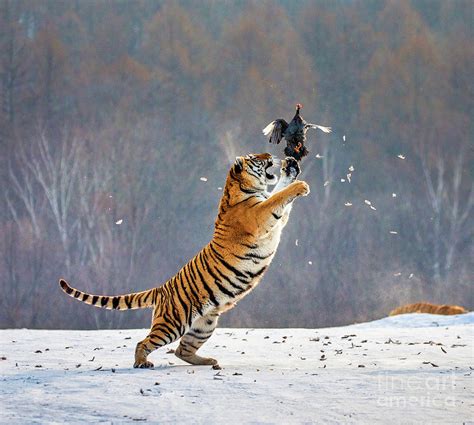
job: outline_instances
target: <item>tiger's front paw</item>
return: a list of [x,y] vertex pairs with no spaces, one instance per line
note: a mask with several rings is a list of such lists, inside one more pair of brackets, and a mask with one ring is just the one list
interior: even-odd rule
[[294,181],[300,173],[301,171],[298,161],[294,158],[290,157],[286,157],[282,162],[281,172],[288,178],[289,178]]
[[296,192],[296,196],[307,196],[310,192],[310,188],[308,184],[306,182],[302,181],[297,181],[293,183]]

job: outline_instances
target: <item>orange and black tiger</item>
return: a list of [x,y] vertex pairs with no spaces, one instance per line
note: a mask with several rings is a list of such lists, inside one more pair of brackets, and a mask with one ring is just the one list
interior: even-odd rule
[[453,305],[439,305],[433,304],[426,302],[419,302],[398,307],[393,310],[389,313],[389,316],[412,313],[423,313],[445,315],[455,315],[468,313],[468,310],[461,306]]
[[[181,359],[194,365],[217,365],[216,359],[199,357],[196,353],[212,334],[217,324],[220,314],[232,308],[258,284],[271,263],[279,244],[282,229],[287,222],[293,201],[300,196],[305,196],[310,192],[307,183],[295,179],[300,171],[297,161],[287,157],[282,163],[280,179],[270,172],[273,162],[272,155],[265,153],[238,157],[229,171],[219,208],[212,240],[174,276],[163,285],[146,291],[117,296],[91,295],[70,287],[65,280],[60,279],[60,287],[69,295],[88,304],[109,309],[122,310],[153,307],[153,317],[151,329],[147,337],[136,345],[134,368],[152,368],[154,366],[146,357],[153,351],[182,337],[175,354]],[[279,182],[271,193],[267,192],[267,185],[274,184]]]

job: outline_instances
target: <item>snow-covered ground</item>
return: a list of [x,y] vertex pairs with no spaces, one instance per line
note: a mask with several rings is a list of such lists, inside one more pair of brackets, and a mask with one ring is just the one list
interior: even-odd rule
[[415,314],[392,317],[369,323],[327,329],[219,329],[199,352],[217,358],[223,370],[185,364],[168,351],[176,344],[154,352],[149,358],[155,363],[155,370],[132,369],[135,344],[147,334],[146,330],[100,331],[53,331],[18,329],[0,331],[1,406],[0,421],[7,424],[60,423],[123,423],[141,421],[160,424],[323,423],[461,424],[474,422],[473,391],[473,334],[474,312],[459,316],[439,316]]

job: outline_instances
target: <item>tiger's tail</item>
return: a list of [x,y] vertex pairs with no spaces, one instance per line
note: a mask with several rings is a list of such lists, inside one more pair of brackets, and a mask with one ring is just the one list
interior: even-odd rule
[[158,288],[154,288],[146,291],[139,292],[116,296],[94,295],[83,292],[69,286],[69,285],[64,279],[60,279],[59,284],[61,288],[66,294],[87,304],[102,308],[113,310],[126,310],[144,308],[149,308],[154,306],[156,298],[158,295]]

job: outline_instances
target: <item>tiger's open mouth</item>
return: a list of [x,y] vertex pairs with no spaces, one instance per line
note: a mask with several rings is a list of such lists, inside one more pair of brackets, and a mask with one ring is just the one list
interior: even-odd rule
[[277,176],[271,172],[269,172],[269,169],[275,166],[272,160],[269,160],[266,166],[265,167],[265,175],[267,182],[267,184],[276,184],[277,180]]

